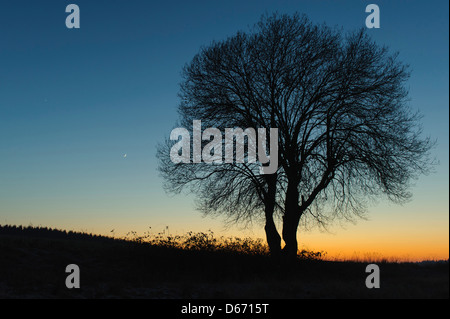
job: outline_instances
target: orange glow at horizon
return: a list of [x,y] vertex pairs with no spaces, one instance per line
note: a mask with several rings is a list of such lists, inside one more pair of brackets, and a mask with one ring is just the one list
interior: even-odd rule
[[[449,260],[449,239],[448,224],[442,224],[431,229],[426,227],[420,233],[415,227],[400,229],[389,229],[383,228],[382,230],[369,222],[356,225],[352,225],[344,229],[340,229],[330,232],[313,231],[309,232],[298,231],[298,244],[299,250],[304,249],[316,252],[321,251],[325,253],[324,259],[329,260],[386,261],[411,262],[426,260]],[[238,237],[243,238],[248,237],[256,239],[261,238],[265,244],[265,234],[262,226],[256,224],[252,230],[232,229],[225,230],[219,223],[206,226],[205,223],[194,225],[179,225],[168,223],[170,235],[186,235],[189,231],[198,232],[204,232],[213,231],[215,237]],[[139,236],[150,230],[153,235],[164,232],[165,225],[152,228],[146,227],[136,230]],[[129,231],[134,229],[131,225],[122,230],[114,229],[117,236],[124,236]],[[105,229],[103,234],[110,235],[109,231]]]
[[[427,214],[421,213],[422,208],[414,204],[403,206],[382,206],[371,210],[368,214],[368,220],[359,220],[354,224],[334,225],[326,232],[317,230],[305,231],[299,228],[298,233],[298,248],[316,252],[320,251],[325,252],[324,260],[354,260],[367,261],[374,260],[379,261],[384,260],[392,261],[449,260],[449,216],[445,211],[447,204],[438,207],[431,213]],[[189,209],[186,204],[175,209],[163,206],[154,209],[159,213],[154,215],[143,209],[134,210],[125,215],[109,213],[94,219],[90,214],[77,214],[70,220],[59,220],[53,216],[44,217],[41,215],[39,219],[17,219],[13,224],[26,226],[30,225],[85,232],[108,236],[125,237],[128,232],[135,231],[139,237],[147,233],[155,235],[164,231],[168,225],[170,235],[185,235],[189,232],[204,232],[213,231],[216,238],[224,237],[261,238],[265,243],[264,223],[256,223],[248,229],[243,229],[237,226],[225,228],[222,219],[203,218],[193,209]],[[281,235],[281,223],[277,222],[277,228]]]

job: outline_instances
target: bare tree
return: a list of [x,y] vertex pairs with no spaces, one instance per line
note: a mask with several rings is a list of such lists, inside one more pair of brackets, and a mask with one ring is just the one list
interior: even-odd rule
[[201,49],[191,62],[184,68],[180,94],[180,126],[189,127],[194,119],[201,119],[205,126],[222,129],[230,127],[278,128],[279,136],[278,171],[271,175],[260,174],[259,163],[196,164],[186,163],[172,163],[169,158],[170,141],[159,146],[160,170],[165,179],[167,190],[177,192],[188,186],[198,196],[200,209],[205,213],[225,213],[238,222],[263,215],[266,222],[265,230],[270,249],[275,254],[281,253],[281,239],[274,222],[276,216],[282,217],[282,237],[285,243],[283,250],[289,257],[297,254],[297,231],[300,220],[324,224],[336,217],[351,219],[364,213],[366,208],[366,200],[383,195],[394,202],[401,203],[411,198],[408,189],[411,180],[428,171],[430,166],[429,151],[433,143],[427,138],[422,138],[419,124],[420,116],[409,109],[405,84],[409,76],[408,67],[398,60],[398,54],[390,54],[387,48],[375,44],[362,29],[344,36],[341,30],[313,24],[304,16],[274,15],[262,18],[250,33],[239,32],[234,36]]

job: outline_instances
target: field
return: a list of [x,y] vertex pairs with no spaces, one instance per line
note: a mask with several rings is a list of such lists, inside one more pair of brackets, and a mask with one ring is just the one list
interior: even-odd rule
[[[418,263],[376,262],[380,269],[380,289],[368,289],[365,284],[367,262],[321,260],[321,253],[303,252],[301,258],[289,261],[271,258],[262,242],[245,239],[218,240],[210,233],[191,233],[181,237],[164,237],[136,236],[120,239],[42,228],[7,226],[0,226],[0,298],[94,298],[209,299],[224,298],[239,299],[243,298],[282,299],[305,298],[449,298],[449,261],[433,261]],[[80,289],[68,289],[64,283],[68,274],[65,270],[68,264],[77,264],[80,270]]]

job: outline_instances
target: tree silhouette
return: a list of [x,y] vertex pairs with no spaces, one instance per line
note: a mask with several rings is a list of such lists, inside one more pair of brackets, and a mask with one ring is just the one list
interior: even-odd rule
[[[282,250],[288,257],[297,255],[297,231],[300,221],[325,225],[337,218],[351,219],[355,216],[362,216],[366,208],[366,200],[382,195],[400,204],[412,196],[408,191],[411,180],[430,169],[429,151],[433,143],[427,138],[422,138],[419,124],[420,116],[410,110],[405,84],[410,75],[407,66],[398,60],[398,54],[390,54],[388,49],[373,42],[363,29],[344,35],[341,30],[314,24],[304,16],[275,15],[263,17],[250,33],[239,32],[234,36],[203,48],[182,71],[180,118],[179,126],[192,127],[193,120],[201,120],[204,127],[227,128],[278,128],[278,168],[275,174],[260,174],[261,163],[173,163],[170,159],[170,147],[175,142],[168,139],[158,147],[159,168],[167,190],[176,193],[186,188],[197,195],[198,206],[204,214],[218,213],[226,215],[236,222],[247,221],[264,216],[267,240],[272,254],[279,254]],[[281,251],[281,239],[273,221],[282,217],[282,236],[285,246]]]

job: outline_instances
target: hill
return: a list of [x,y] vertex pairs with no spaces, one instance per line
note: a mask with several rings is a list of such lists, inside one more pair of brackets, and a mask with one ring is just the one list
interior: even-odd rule
[[[369,290],[365,285],[367,263],[327,261],[317,259],[315,254],[293,261],[278,260],[269,257],[258,244],[243,241],[225,244],[215,244],[215,239],[204,233],[192,234],[183,240],[184,245],[178,245],[177,238],[168,238],[150,241],[117,239],[89,234],[34,227],[0,226],[0,298],[160,298],[164,299],[181,298],[343,298],[449,298],[449,262],[406,263],[379,262],[381,288]],[[64,283],[68,274],[65,270],[68,264],[77,264],[80,269],[80,289],[68,289]]]

